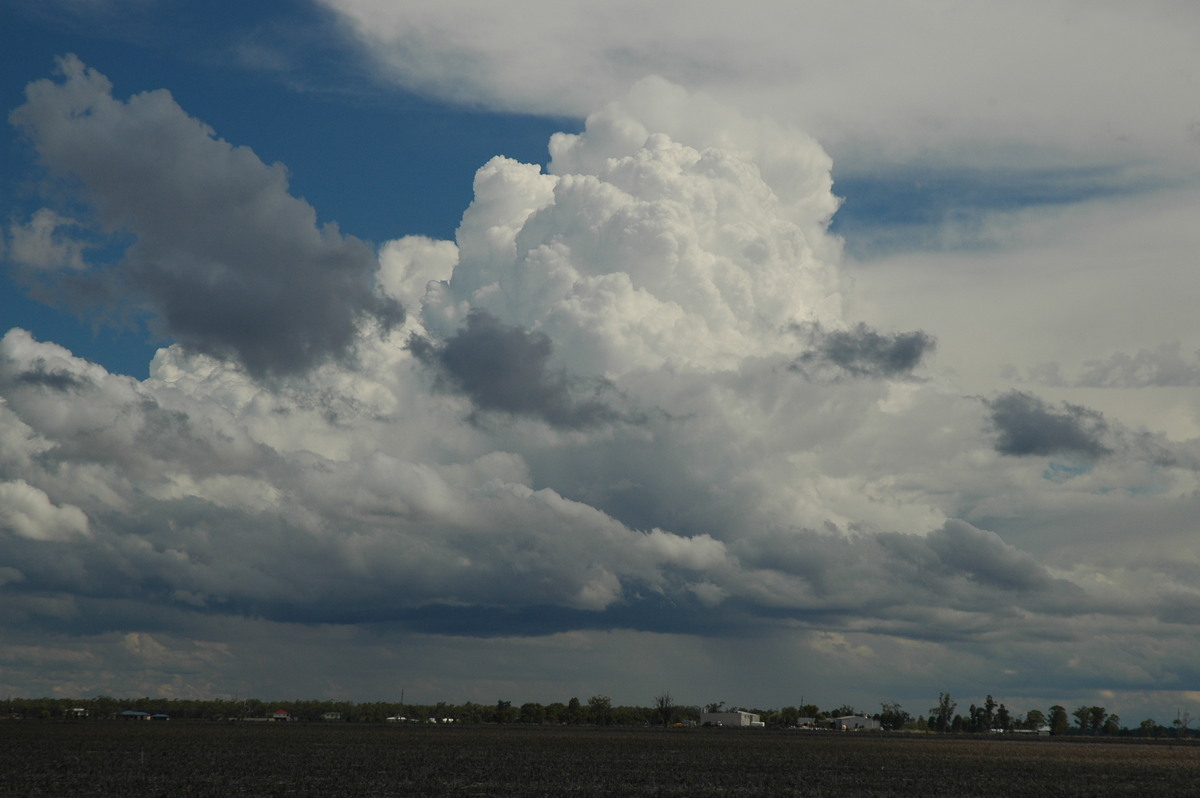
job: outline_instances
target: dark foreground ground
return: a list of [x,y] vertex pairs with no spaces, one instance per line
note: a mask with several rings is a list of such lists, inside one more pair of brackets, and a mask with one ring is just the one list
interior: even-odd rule
[[119,796],[622,796],[1084,796],[1196,794],[1200,787],[1200,747],[1168,741],[1138,742],[1048,738],[955,739],[923,735],[715,729],[605,729],[570,727],[426,727],[335,724],[136,722],[98,721],[70,723],[0,721],[0,796]]

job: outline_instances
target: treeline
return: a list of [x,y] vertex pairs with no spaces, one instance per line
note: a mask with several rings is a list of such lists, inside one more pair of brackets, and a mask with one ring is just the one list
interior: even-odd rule
[[93,720],[119,717],[122,712],[138,712],[181,720],[247,720],[273,718],[277,713],[292,721],[369,723],[402,722],[406,723],[614,725],[625,726],[699,724],[702,712],[747,711],[757,714],[766,726],[785,727],[820,724],[827,719],[856,715],[878,719],[883,730],[961,734],[1017,732],[1090,735],[1191,736],[1189,714],[1184,713],[1168,728],[1148,718],[1132,729],[1122,726],[1119,716],[1099,706],[1081,706],[1070,712],[1060,704],[1043,711],[1034,708],[1023,715],[1013,713],[989,695],[980,705],[971,704],[963,713],[948,693],[939,693],[938,705],[916,718],[897,703],[881,703],[879,712],[865,713],[845,704],[824,711],[812,703],[773,709],[727,707],[723,701],[700,706],[679,705],[666,693],[655,696],[650,706],[614,705],[609,697],[597,694],[584,701],[574,697],[565,702],[515,704],[503,699],[494,704],[460,703],[353,702],[328,700],[188,699],[94,697],[90,698],[10,698],[0,703],[0,718]]
[[503,699],[490,706],[469,702],[461,704],[420,704],[397,702],[356,702],[331,700],[189,699],[95,697],[91,698],[11,698],[0,702],[0,716],[11,719],[106,719],[133,712],[184,720],[242,720],[271,718],[284,713],[289,720],[306,721],[453,723],[494,723],[622,725],[658,724],[699,719],[699,708],[673,705],[647,707],[614,705],[607,696],[596,695],[584,701],[574,697],[565,702],[514,704]]
[[726,706],[723,701],[700,706],[676,704],[668,692],[655,696],[651,706],[615,705],[609,697],[597,694],[583,701],[574,696],[565,702],[515,704],[503,699],[494,704],[462,703],[419,704],[400,702],[357,702],[325,700],[192,699],[134,698],[123,699],[106,696],[90,698],[11,698],[0,704],[4,716],[31,719],[102,719],[118,716],[123,712],[136,712],[190,720],[237,720],[270,718],[282,710],[291,721],[383,722],[599,725],[641,726],[700,723],[702,710],[712,712],[743,710],[757,714],[766,726],[792,726],[809,721],[858,714],[849,704],[825,711],[812,704],[771,709]]
[[[930,709],[928,718],[908,719],[904,726],[920,730],[948,733],[979,733],[1036,732],[1054,735],[1080,734],[1095,735],[1132,735],[1158,737],[1170,735],[1178,737],[1191,736],[1189,713],[1182,713],[1169,729],[1152,719],[1145,719],[1132,729],[1122,725],[1120,717],[1101,706],[1081,706],[1069,712],[1063,705],[1052,705],[1045,713],[1038,709],[1030,709],[1024,716],[1012,714],[1003,703],[997,703],[990,694],[981,705],[971,704],[965,714],[956,713],[957,704],[948,693],[940,693],[938,705]],[[898,705],[889,705],[898,710]]]

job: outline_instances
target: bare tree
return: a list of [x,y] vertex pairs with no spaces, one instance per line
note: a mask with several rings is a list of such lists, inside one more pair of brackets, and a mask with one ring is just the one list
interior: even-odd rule
[[669,726],[673,717],[675,710],[675,704],[669,691],[664,690],[662,693],[654,697],[654,705],[656,713],[661,719],[664,727]]

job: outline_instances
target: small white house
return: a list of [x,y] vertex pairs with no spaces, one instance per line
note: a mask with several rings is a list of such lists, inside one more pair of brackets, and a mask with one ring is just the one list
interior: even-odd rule
[[724,712],[702,712],[700,721],[702,725],[739,727],[751,727],[757,725],[762,725],[758,714],[740,710],[735,710]]

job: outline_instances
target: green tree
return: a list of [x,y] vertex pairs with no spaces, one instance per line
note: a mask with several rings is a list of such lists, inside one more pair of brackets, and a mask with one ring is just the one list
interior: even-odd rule
[[956,705],[949,693],[939,692],[938,706],[929,709],[929,724],[932,729],[943,733],[951,730],[954,718],[954,712]]
[[540,724],[544,722],[546,718],[546,709],[539,703],[527,702],[520,707],[519,718],[522,723],[531,724]]
[[1108,714],[1104,707],[1094,706],[1088,707],[1088,723],[1093,733],[1097,733],[1104,727]]
[[545,707],[546,722],[557,724],[563,724],[568,722],[567,706],[561,702],[553,702]]
[[1066,733],[1069,728],[1069,717],[1064,707],[1060,705],[1055,705],[1050,708],[1049,722],[1051,735],[1061,735]]
[[609,697],[601,695],[592,696],[588,701],[588,712],[590,721],[597,725],[610,725],[613,719],[612,714],[612,703]]
[[887,730],[896,730],[904,728],[912,719],[911,715],[907,712],[903,710],[900,704],[894,702],[888,703],[881,703],[881,711],[879,717],[881,728]]
[[1072,716],[1076,719],[1081,733],[1087,730],[1091,717],[1091,708],[1086,706],[1081,706],[1072,712]]
[[1026,715],[1023,727],[1031,731],[1035,731],[1048,724],[1045,716],[1040,710],[1032,709]]
[[586,713],[577,697],[572,697],[569,701],[567,707],[567,722],[571,724],[576,725],[583,723],[586,718]]
[[504,700],[499,700],[493,712],[492,719],[494,723],[510,723],[516,720],[518,713],[516,708],[512,707],[511,702]]
[[1109,714],[1105,719],[1102,728],[1103,733],[1110,735],[1117,734],[1121,731],[1119,715],[1115,714]]
[[777,716],[777,720],[781,725],[788,726],[795,726],[800,716],[799,710],[793,706],[785,706],[778,711]]

